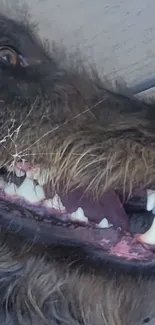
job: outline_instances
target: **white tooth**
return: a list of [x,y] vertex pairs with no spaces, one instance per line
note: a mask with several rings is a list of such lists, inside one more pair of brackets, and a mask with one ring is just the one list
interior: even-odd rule
[[101,221],[97,226],[97,227],[102,228],[108,228],[112,226],[112,224],[109,224],[108,220],[105,218],[101,220]]
[[39,185],[35,186],[33,182],[33,180],[26,178],[25,179],[18,189],[17,190],[17,195],[18,195],[24,198],[31,203],[37,203],[46,198],[45,197],[45,196],[43,188]]
[[48,208],[52,208],[53,206],[52,199],[48,199],[43,202],[44,206]]
[[56,194],[52,200],[53,208],[54,208],[58,210],[65,210],[65,208],[62,203],[60,197]]
[[11,183],[7,185],[4,189],[5,193],[11,196],[12,195],[17,195],[17,186],[13,183]]
[[154,208],[155,204],[155,191],[151,190],[147,190],[147,211],[150,211]]
[[82,208],[80,207],[76,210],[78,211],[73,212],[71,215],[71,220],[74,221],[80,221],[88,223],[86,222],[88,222],[88,218],[84,215],[84,212]]
[[37,180],[40,174],[40,168],[39,167],[35,169],[34,168],[33,175],[33,179]]
[[35,190],[37,196],[40,201],[46,198],[45,197],[44,191],[42,186],[38,185],[36,185],[34,190]]
[[155,245],[155,217],[152,224],[152,225],[149,230],[145,233],[139,236],[141,237],[139,237],[140,241],[141,241],[147,244],[154,245]]
[[43,186],[44,185],[48,182],[49,176],[48,170],[41,170],[40,167],[35,167],[31,169],[26,172],[26,174],[27,178],[34,179],[32,180],[37,180],[39,184],[39,185]]
[[27,170],[26,174],[27,178],[38,180],[36,179],[39,177],[40,173],[40,167],[33,167],[35,168],[30,168],[32,169]]
[[28,170],[27,172],[26,170],[26,177],[29,179],[33,179],[33,175],[32,170]]
[[25,172],[22,170],[16,167],[14,170],[15,173],[17,177],[21,177],[25,175]]
[[53,199],[51,199],[45,200],[43,204],[44,204],[44,206],[48,208],[52,208],[60,211],[65,211],[65,208],[62,203],[60,197],[56,194]]

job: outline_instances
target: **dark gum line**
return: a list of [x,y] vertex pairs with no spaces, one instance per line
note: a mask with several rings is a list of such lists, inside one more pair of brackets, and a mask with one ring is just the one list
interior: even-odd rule
[[[8,222],[10,218],[10,215],[8,219],[8,212],[11,211],[12,216],[9,225],[9,231],[11,229],[19,233],[29,232],[33,238],[33,242],[37,240],[39,233],[39,241],[43,241],[51,243],[57,237],[61,240],[77,241],[77,243],[80,242],[80,244],[92,245],[102,249],[105,254],[105,251],[110,253],[110,246],[113,250],[117,244],[121,244],[121,240],[117,231],[111,228],[107,229],[96,229],[91,227],[91,225],[86,226],[78,224],[70,223],[66,222],[62,224],[62,220],[58,220],[58,215],[51,215],[52,219],[47,230],[47,227],[43,230],[45,223],[44,217],[31,210],[33,205],[30,205],[30,207],[24,206],[14,199],[12,201],[10,209],[9,206],[10,205],[7,195],[6,198],[1,200],[1,209],[7,203],[7,213],[6,211],[6,206],[4,215]],[[140,248],[138,253],[136,250],[138,245],[134,245],[136,254],[140,254],[139,255],[139,259],[137,256],[137,260],[140,260],[142,255],[144,258],[148,257],[146,253],[142,254]],[[130,254],[130,249],[128,254],[124,254],[122,251],[121,255],[121,259],[132,259],[133,253]],[[106,237],[110,244],[108,244],[104,241],[101,248],[101,240]],[[53,236],[53,230],[52,232],[54,226],[58,226],[56,228],[57,234]],[[36,231],[34,230],[33,226],[34,220],[37,224]],[[134,252],[133,246],[131,240],[131,252]],[[114,243],[112,238],[116,236],[117,237]],[[27,202],[23,203],[27,205]],[[2,217],[2,223],[4,221]],[[52,233],[52,239],[51,236],[51,231]],[[2,209],[0,213],[2,214]],[[20,211],[20,216],[18,215]],[[48,239],[45,237],[48,236]],[[130,237],[132,236],[130,233]],[[117,250],[116,255],[117,257]]]
[[[51,241],[51,230],[47,229],[46,228],[45,224],[41,225],[41,228],[38,228],[35,221],[29,225],[26,220],[22,219],[22,224],[23,228],[18,226],[21,225],[21,218],[17,217],[15,223],[12,223],[9,216],[6,216],[5,209],[3,212],[0,208],[0,223],[2,227],[9,229],[10,232],[17,234],[23,238],[26,238],[27,241],[34,244],[42,244],[46,246],[53,244],[57,247],[61,246],[67,247],[71,249],[78,248],[79,249],[78,258],[80,261],[82,257],[83,262],[87,264],[91,261],[91,265],[93,264],[96,268],[100,263],[100,267],[102,264],[111,269],[108,270],[112,271],[112,269],[116,264],[118,270],[123,268],[125,272],[139,272],[139,266],[143,274],[147,276],[149,271],[153,274],[155,274],[155,270],[154,268],[155,264],[154,260],[145,261],[131,260],[130,262],[117,256],[111,256],[106,252],[99,248],[86,243],[82,244],[75,240],[74,231],[73,232],[73,240],[68,240],[68,231],[66,232],[66,229],[63,229],[62,237],[56,235],[58,229],[57,225],[52,227],[53,231],[53,237]],[[64,239],[64,231],[66,233],[66,237]],[[95,262],[97,257],[98,263]]]
[[[70,220],[69,214],[68,212],[64,213],[60,213],[56,210],[52,209],[50,210],[38,204],[36,206],[27,202],[22,198],[13,197],[11,198],[9,197],[2,191],[0,198],[16,204],[18,205],[24,209],[31,212],[30,217],[30,218],[34,219],[39,222],[44,222],[49,224],[60,225],[69,227],[74,228],[72,227],[78,228],[76,227],[99,229],[96,223],[88,219],[88,224],[80,222],[74,222]],[[145,219],[147,221],[144,231],[141,231],[141,233],[146,232],[150,227],[152,223],[152,218],[153,218],[152,214],[151,216],[145,211],[138,211],[140,216],[142,212],[146,214]],[[130,225],[128,230],[131,234],[140,233],[139,229],[136,230],[138,231],[132,231]],[[127,215],[130,221],[131,221],[132,216],[127,213]],[[118,226],[113,228],[116,229],[120,227]],[[110,222],[107,217],[108,222],[110,223]],[[135,223],[133,227],[136,227]],[[137,217],[138,213],[136,213]],[[104,228],[99,228],[102,229]]]
[[[8,224],[8,228],[14,228],[17,224],[19,228],[17,232],[21,231],[22,227],[30,228],[31,231],[37,233],[41,238],[41,233],[45,231],[51,236],[51,228],[56,229],[59,233],[60,239],[70,238],[74,240],[79,237],[79,231],[80,233],[81,240],[89,242],[87,243],[97,242],[103,238],[105,232],[107,233],[108,229],[95,229],[82,227],[80,226],[76,228],[74,226],[72,229],[69,227],[60,227],[51,223],[52,224],[47,224],[44,222],[35,220],[39,216],[35,212],[31,212],[30,210],[16,204],[0,198],[0,222],[1,226],[6,218]],[[57,233],[56,235],[55,232],[52,232],[52,237],[57,237]],[[56,216],[51,216],[54,218]],[[81,236],[82,233],[84,236]],[[87,238],[86,236],[87,232]]]
[[[105,248],[106,247],[101,247],[101,241],[104,238],[115,238],[115,242],[110,241],[110,246],[114,247],[121,242],[121,238],[126,234],[121,231],[119,232],[113,229],[96,229],[80,227],[76,228],[61,227],[56,225],[50,224],[50,225],[43,222],[38,222],[33,218],[34,214],[29,210],[22,207],[14,203],[5,200],[0,198],[0,225],[11,232],[19,235],[26,238],[26,240],[34,243],[41,243],[48,246],[52,244],[58,245],[77,246],[88,247],[102,252],[102,257],[108,256],[110,260],[114,258],[123,262],[129,259],[124,256],[120,257],[116,255],[109,255],[110,250]],[[135,262],[136,263],[147,263],[151,263],[154,254],[150,252],[152,257],[146,259],[146,255],[144,259],[130,259],[129,262],[136,266]]]
[[[0,192],[0,198],[18,205],[24,209],[26,209],[32,213],[34,214],[30,217],[36,220],[37,221],[41,221],[45,222],[49,224],[54,224],[71,227],[76,227],[74,228],[80,227],[98,229],[97,224],[96,222],[89,219],[89,216],[88,219],[88,224],[79,221],[75,222],[71,221],[70,216],[70,212],[66,211],[67,212],[62,213],[57,210],[53,209],[49,209],[45,207],[38,203],[37,205],[29,203],[21,197],[12,196],[12,197],[6,194],[5,193],[3,189],[1,189]],[[115,229],[116,229],[121,226],[118,225],[117,228],[115,225]],[[18,178],[19,177],[16,177],[18,182],[19,184]],[[108,222],[110,223],[110,222],[107,217]],[[6,179],[2,178],[6,181]],[[16,182],[15,185],[17,185]]]

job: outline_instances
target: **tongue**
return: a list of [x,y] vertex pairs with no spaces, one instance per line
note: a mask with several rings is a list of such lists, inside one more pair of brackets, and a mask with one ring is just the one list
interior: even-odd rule
[[92,200],[84,195],[83,196],[84,191],[80,188],[71,192],[66,195],[59,193],[61,200],[63,204],[66,208],[67,212],[71,213],[74,212],[80,207],[83,209],[85,216],[87,216],[90,221],[94,221],[95,223],[99,223],[103,218],[107,218],[109,222],[113,224],[116,228],[120,227],[125,230],[128,230],[128,218],[117,194],[112,190],[107,191],[98,201]]

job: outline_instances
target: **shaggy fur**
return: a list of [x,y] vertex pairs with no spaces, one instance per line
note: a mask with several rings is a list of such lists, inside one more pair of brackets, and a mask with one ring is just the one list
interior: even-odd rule
[[[21,74],[11,70],[10,75],[0,71],[0,83],[1,98],[0,105],[1,149],[0,166],[11,164],[16,160],[25,159],[33,163],[40,164],[42,169],[46,168],[45,179],[52,181],[57,190],[63,183],[65,191],[79,186],[84,188],[88,195],[99,196],[107,189],[112,188],[126,192],[131,193],[133,188],[150,188],[154,187],[155,173],[154,166],[155,162],[154,111],[154,105],[145,104],[132,98],[128,98],[108,91],[95,72],[88,73],[78,62],[71,62],[64,58],[63,62],[58,62],[56,53],[50,54],[40,46],[33,34],[27,29],[27,36],[40,56],[40,62],[30,66]],[[18,28],[14,28],[14,39]]]
[[[88,72],[77,62],[70,64],[70,59],[59,60],[55,51],[51,53],[43,47],[29,27],[10,20],[0,15],[0,45],[5,43],[12,44],[26,56],[29,66],[24,69],[18,68],[0,69],[0,166],[4,167],[24,159],[41,165],[44,179],[51,180],[57,191],[62,184],[65,191],[80,186],[84,188],[86,192],[94,198],[98,197],[108,188],[112,187],[124,193],[131,194],[133,189],[139,187],[143,188],[154,187],[155,177],[155,125],[155,114],[154,105],[142,103],[133,98],[128,98],[105,89],[104,84],[94,71]],[[132,275],[119,275],[114,273],[107,275],[106,270],[98,265],[96,269],[78,260],[78,254],[71,260],[71,249],[64,253],[57,247],[47,247],[26,243],[17,233],[11,234],[9,229],[1,229],[0,248],[0,324],[40,325],[45,324],[58,325],[138,325],[147,323],[155,317],[154,307],[155,293],[155,284],[153,278],[149,279]]]
[[155,285],[154,278],[147,279],[140,276],[120,275],[116,274],[108,275],[104,269],[99,271],[88,267],[84,270],[82,266],[77,266],[76,263],[71,263],[67,260],[60,260],[60,254],[56,259],[56,249],[51,249],[50,253],[34,246],[30,246],[23,243],[21,238],[16,235],[11,235],[7,236],[2,231],[1,235],[0,266],[0,304],[1,306],[0,313],[5,316],[5,325],[9,319],[17,325],[20,324],[24,325],[31,324],[37,325],[48,324],[54,325],[58,324],[93,325],[122,325],[138,325],[146,323],[153,324],[155,317],[154,305],[155,297]]

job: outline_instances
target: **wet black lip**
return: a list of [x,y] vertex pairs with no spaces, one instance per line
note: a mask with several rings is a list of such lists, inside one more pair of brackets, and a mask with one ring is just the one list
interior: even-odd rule
[[151,227],[154,217],[154,216],[151,211],[141,210],[138,211],[138,208],[137,211],[127,212],[127,213],[129,220],[129,232],[131,232],[133,234],[140,233],[144,233]]
[[7,228],[8,231],[18,233],[27,238],[27,240],[32,241],[35,243],[42,243],[46,245],[50,245],[54,243],[60,244],[66,241],[70,242],[72,246],[72,241],[77,243],[80,236],[80,242],[84,242],[86,241],[90,244],[100,240],[103,236],[103,229],[99,229],[87,228],[87,238],[86,235],[86,228],[78,225],[78,227],[68,227],[65,223],[61,226],[54,224],[54,220],[59,221],[56,215],[52,215],[53,222],[49,223],[39,220],[41,216],[38,216],[36,212],[32,211],[13,202],[8,201],[4,199],[0,199],[0,226]]
[[[106,266],[112,269],[116,267],[118,270],[123,268],[123,272],[139,272],[148,275],[148,272],[155,273],[155,259],[145,260],[132,260],[128,261],[120,257],[107,254],[109,253],[93,243],[100,241],[106,229],[100,229],[86,228],[78,226],[77,228],[73,227],[65,227],[38,221],[33,218],[35,213],[14,203],[7,201],[4,199],[0,198],[0,222],[1,228],[7,230],[11,234],[22,237],[28,242],[35,244],[40,244],[47,248],[52,245],[60,247],[59,256],[60,257],[61,247],[70,250],[78,250],[78,259],[83,261],[84,263],[88,262],[92,266],[96,268],[99,264],[101,268]],[[66,258],[68,258],[68,250],[67,252]],[[54,219],[57,216],[53,216]],[[64,251],[63,253],[63,259],[64,257]]]

